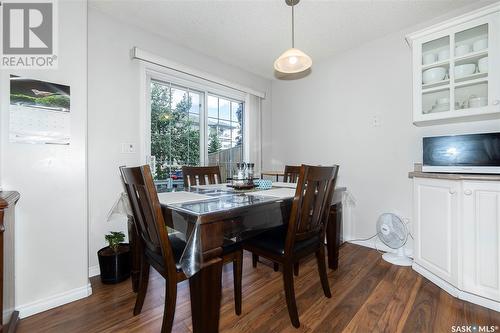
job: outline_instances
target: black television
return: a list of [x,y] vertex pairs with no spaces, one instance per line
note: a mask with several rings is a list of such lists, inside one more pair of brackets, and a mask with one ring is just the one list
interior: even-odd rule
[[458,135],[427,137],[423,137],[423,163],[422,172],[460,173],[500,174],[500,131],[493,133],[487,133]]

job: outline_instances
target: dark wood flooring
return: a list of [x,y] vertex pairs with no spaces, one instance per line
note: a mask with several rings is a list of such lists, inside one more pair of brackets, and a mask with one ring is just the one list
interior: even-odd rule
[[[259,264],[257,269],[251,268],[251,257],[247,252],[244,257],[243,284],[243,312],[239,317],[234,314],[233,289],[231,265],[225,265],[223,275],[223,295],[220,328],[221,332],[421,332],[452,332],[452,325],[477,325],[500,326],[500,313],[454,298],[411,269],[393,266],[383,261],[378,251],[346,243],[340,250],[340,263],[338,271],[329,271],[329,280],[332,292],[332,299],[324,298],[317,271],[315,258],[310,258],[301,263],[299,276],[294,280],[301,327],[295,330],[289,320],[284,295],[281,273],[273,271],[269,264]],[[131,291],[130,280],[116,285],[102,285],[98,278],[92,278],[93,293],[91,297],[56,308],[22,320],[18,327],[18,333],[33,332],[103,332],[160,332],[163,307],[164,283],[160,276],[154,272],[151,276],[148,293],[141,315],[135,317],[131,315],[136,295]],[[186,281],[178,285],[177,308],[173,332],[191,332],[189,286]]]

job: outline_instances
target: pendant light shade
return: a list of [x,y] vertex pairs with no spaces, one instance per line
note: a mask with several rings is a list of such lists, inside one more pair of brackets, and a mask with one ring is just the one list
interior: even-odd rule
[[292,7],[292,47],[279,56],[274,63],[274,67],[276,71],[287,74],[298,73],[302,72],[308,69],[312,66],[312,59],[306,54],[302,51],[294,47],[294,6],[299,3],[300,0],[285,0],[286,4]]
[[294,73],[298,73],[306,70],[312,66],[312,59],[306,54],[300,50],[295,48],[290,48],[281,55],[279,57],[274,63],[274,67],[276,71],[283,73],[289,74]]

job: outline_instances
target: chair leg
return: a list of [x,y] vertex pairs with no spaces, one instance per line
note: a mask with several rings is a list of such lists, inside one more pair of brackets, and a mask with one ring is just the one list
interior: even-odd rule
[[279,270],[279,264],[275,262],[273,262],[273,268],[275,272],[278,272]]
[[253,253],[252,254],[252,262],[253,268],[256,268],[257,267],[257,263],[259,258],[259,256]]
[[294,275],[297,276],[299,275],[299,262],[295,262],[297,263],[294,263]]
[[321,282],[324,293],[327,298],[331,298],[331,294],[329,286],[325,262],[325,251],[324,246],[321,246],[319,250],[316,253],[317,264]]
[[164,333],[171,333],[172,331],[173,323],[175,314],[177,291],[177,282],[174,277],[166,279],[164,312],[161,332]]
[[240,315],[242,310],[242,270],[243,256],[243,252],[244,251],[240,250],[234,254],[237,256],[233,262],[233,272],[234,288],[235,310],[236,315]]
[[143,257],[139,260],[141,260],[140,272],[139,285],[134,310],[133,312],[134,316],[141,313],[146,294],[148,288],[149,276],[150,266],[146,259]]
[[300,323],[297,309],[294,290],[293,273],[293,264],[285,263],[283,266],[283,276],[285,292],[287,306],[290,318],[293,326],[297,328],[300,327]]

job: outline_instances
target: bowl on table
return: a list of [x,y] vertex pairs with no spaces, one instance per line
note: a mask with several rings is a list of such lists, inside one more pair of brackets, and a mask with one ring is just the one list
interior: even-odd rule
[[473,64],[466,64],[455,66],[455,70],[454,71],[455,75],[455,79],[458,79],[474,74],[476,70],[476,65],[472,63]]
[[483,38],[478,40],[473,43],[473,51],[475,52],[483,50],[487,48],[488,46],[488,40],[487,38]]
[[437,68],[432,68],[424,71],[422,74],[422,80],[424,84],[434,83],[437,82],[441,81],[445,78],[447,69],[444,67],[435,67]]
[[478,68],[480,73],[488,73],[488,58],[487,56],[480,59],[479,58],[478,64]]
[[460,57],[458,56],[462,56],[471,52],[471,45],[469,44],[461,44],[463,45],[456,46],[455,51],[455,56]]

